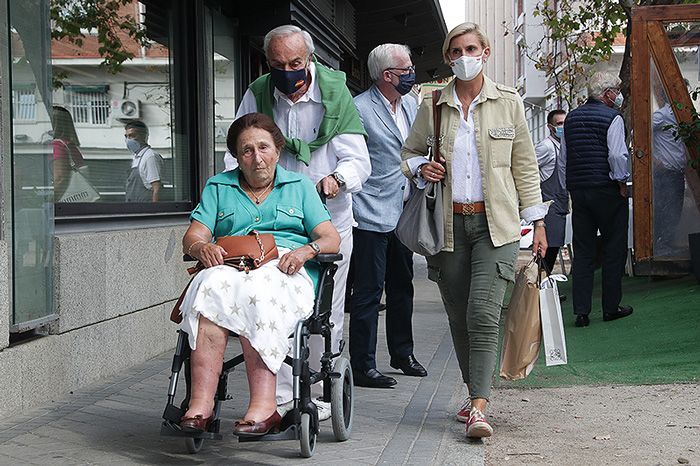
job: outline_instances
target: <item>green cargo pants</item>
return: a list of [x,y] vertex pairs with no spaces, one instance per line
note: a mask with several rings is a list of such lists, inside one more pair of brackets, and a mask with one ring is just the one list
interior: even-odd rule
[[480,398],[489,399],[492,379],[496,363],[500,316],[507,284],[514,281],[514,268],[520,243],[516,242],[497,247],[493,246],[489,233],[486,215],[482,213],[473,215],[454,215],[454,252],[442,252],[427,258],[429,279],[437,282],[447,314],[455,350],[464,382],[468,385],[471,399]]

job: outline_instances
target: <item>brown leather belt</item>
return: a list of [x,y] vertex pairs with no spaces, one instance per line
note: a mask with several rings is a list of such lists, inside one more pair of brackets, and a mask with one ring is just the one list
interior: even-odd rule
[[471,215],[485,212],[485,202],[479,202],[467,204],[453,202],[453,213],[461,215]]

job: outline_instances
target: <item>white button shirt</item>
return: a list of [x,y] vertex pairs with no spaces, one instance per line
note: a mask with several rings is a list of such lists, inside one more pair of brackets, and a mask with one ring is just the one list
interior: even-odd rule
[[452,186],[453,202],[464,203],[472,203],[484,201],[481,173],[479,162],[474,125],[473,112],[480,99],[480,94],[474,98],[467,111],[467,117],[465,121],[463,107],[457,95],[455,86],[453,93],[454,102],[458,105],[460,116],[460,123],[455,138],[452,162],[453,180]]
[[[364,136],[359,134],[339,134],[312,153],[308,167],[295,156],[284,149],[279,160],[280,165],[289,170],[305,174],[315,184],[325,177],[336,172],[344,178],[345,185],[335,198],[328,199],[326,205],[331,215],[332,222],[338,231],[343,231],[352,227],[355,223],[353,218],[351,193],[361,191],[362,185],[371,173],[370,159]],[[321,92],[316,83],[314,62],[309,64],[311,83],[306,93],[295,103],[275,88],[273,94],[275,101],[273,112],[275,122],[280,128],[284,135],[290,138],[297,138],[309,143],[317,139],[319,129],[325,110],[322,103]],[[255,98],[251,91],[247,90],[237,111],[236,118],[258,111]],[[232,156],[224,157],[227,172],[238,165]]]

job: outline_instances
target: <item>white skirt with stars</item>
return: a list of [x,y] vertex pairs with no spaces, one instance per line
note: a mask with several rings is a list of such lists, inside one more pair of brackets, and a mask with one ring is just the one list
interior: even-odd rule
[[[290,348],[291,342],[289,338],[299,320],[307,318],[312,314],[315,294],[312,280],[304,268],[293,275],[287,275],[277,268],[279,260],[273,260],[247,274],[229,266],[217,266],[201,270],[191,283],[181,305],[182,321],[180,328],[188,334],[191,350],[196,349],[199,315],[203,316],[217,325],[247,338],[258,353],[270,371],[277,374]],[[280,257],[290,250],[279,247]]]

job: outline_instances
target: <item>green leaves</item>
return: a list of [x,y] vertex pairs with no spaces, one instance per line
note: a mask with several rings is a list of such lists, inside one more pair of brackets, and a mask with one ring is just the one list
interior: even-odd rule
[[565,100],[571,106],[575,106],[578,94],[585,84],[589,70],[592,66],[601,61],[608,60],[614,51],[613,46],[618,35],[625,33],[627,26],[627,17],[620,1],[602,0],[560,0],[556,3],[558,10],[553,9],[554,3],[549,0],[541,0],[536,6],[532,16],[540,18],[545,28],[545,37],[539,48],[546,52],[534,58],[536,68],[545,72],[554,83],[557,96]]
[[[129,11],[134,9],[136,4],[129,0],[51,0],[50,4],[51,18],[53,23],[52,32],[52,39],[59,40],[66,40],[81,49],[85,44],[85,39],[89,36],[97,36],[98,52],[103,59],[101,67],[114,74],[118,73],[122,68],[124,61],[134,58],[134,53],[129,50],[129,46],[146,47],[150,46],[145,30]],[[124,41],[134,42],[129,44]]]

